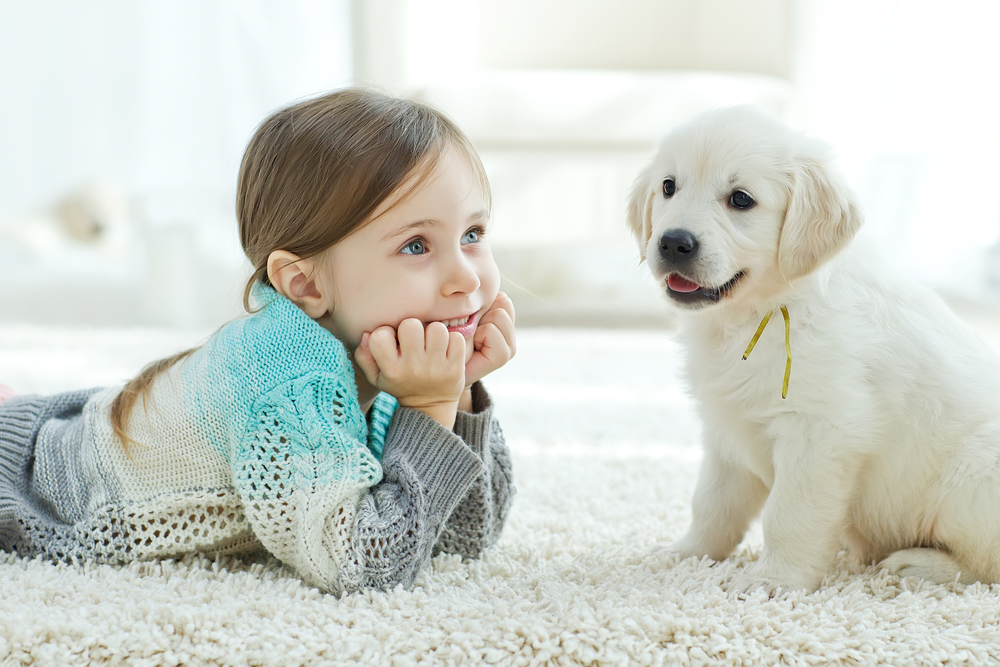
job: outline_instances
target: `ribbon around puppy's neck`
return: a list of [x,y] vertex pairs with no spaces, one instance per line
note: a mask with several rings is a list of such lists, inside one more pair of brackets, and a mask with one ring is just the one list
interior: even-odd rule
[[[791,365],[790,334],[790,324],[789,315],[786,306],[782,305],[780,309],[783,315],[784,323],[786,359],[781,396],[784,400],[787,396]],[[743,355],[743,360],[747,360],[773,314],[773,310],[770,310],[762,320],[747,348]]]

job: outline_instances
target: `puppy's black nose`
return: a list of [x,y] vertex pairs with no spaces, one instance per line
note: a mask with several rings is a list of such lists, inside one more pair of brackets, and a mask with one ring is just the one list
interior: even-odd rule
[[691,260],[697,252],[699,245],[697,240],[689,231],[681,229],[672,229],[666,231],[659,240],[659,251],[662,258],[672,264],[677,265],[683,264]]

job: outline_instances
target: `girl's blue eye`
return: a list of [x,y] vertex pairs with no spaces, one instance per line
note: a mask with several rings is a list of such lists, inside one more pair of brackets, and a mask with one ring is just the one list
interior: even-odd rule
[[404,254],[418,255],[426,253],[426,247],[425,242],[421,239],[414,239],[406,244],[401,251]]
[[464,244],[469,244],[476,243],[480,240],[481,234],[478,229],[469,229],[462,238],[461,242],[464,246]]

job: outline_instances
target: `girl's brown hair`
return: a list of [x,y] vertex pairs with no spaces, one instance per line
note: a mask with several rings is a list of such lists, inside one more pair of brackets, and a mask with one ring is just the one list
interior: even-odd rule
[[[467,155],[483,189],[484,197],[489,207],[490,195],[484,168],[467,137],[441,112],[418,102],[392,97],[373,90],[350,88],[300,102],[271,114],[258,128],[245,151],[238,178],[236,212],[241,244],[254,269],[242,296],[246,311],[251,312],[250,296],[255,283],[269,284],[266,261],[274,250],[284,250],[304,259],[325,251],[369,222],[376,209],[415,174],[419,177],[409,185],[415,188],[433,169],[446,146],[454,146]],[[142,399],[157,376],[196,350],[192,349],[148,365],[124,387],[111,404],[111,427],[126,447],[133,442],[127,435],[128,420],[137,400]]]

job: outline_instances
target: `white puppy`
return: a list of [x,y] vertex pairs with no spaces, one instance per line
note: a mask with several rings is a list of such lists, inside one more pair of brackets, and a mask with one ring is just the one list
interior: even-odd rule
[[[1000,582],[1000,361],[932,292],[888,272],[882,260],[855,236],[863,221],[855,197],[832,167],[827,148],[747,106],[712,111],[670,134],[632,187],[627,218],[646,262],[679,314],[681,342],[686,346],[686,374],[703,422],[705,453],[693,501],[692,524],[687,534],[670,548],[682,557],[727,558],[742,539],[750,521],[762,513],[764,544],[759,560],[732,583],[733,591],[817,588],[842,544],[865,562],[881,562],[895,574],[920,576],[938,582]],[[775,316],[755,339],[764,317]]]

